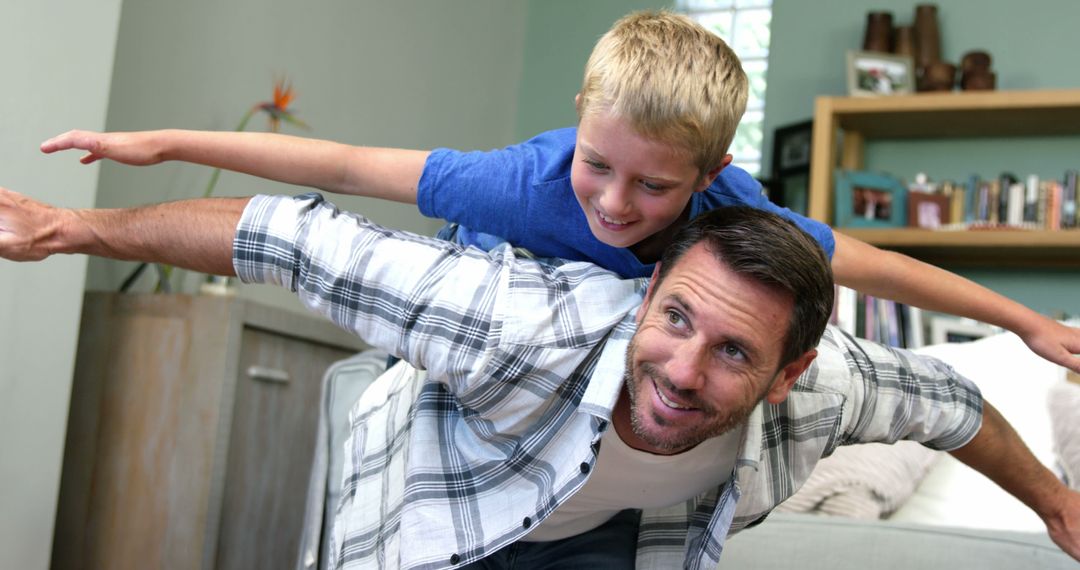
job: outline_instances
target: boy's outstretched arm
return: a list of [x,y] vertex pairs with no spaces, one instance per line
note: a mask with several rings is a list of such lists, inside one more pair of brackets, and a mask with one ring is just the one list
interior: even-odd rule
[[312,187],[335,193],[359,195],[415,204],[418,183],[429,151],[352,146],[329,141],[268,133],[169,130],[105,133],[73,130],[43,142],[40,149],[46,153],[75,149],[88,152],[80,159],[85,165],[105,158],[129,165],[144,166],[167,161],[184,161],[248,174],[286,183]]
[[1018,435],[994,407],[984,401],[982,427],[968,444],[951,452],[958,459],[986,476],[1036,512],[1047,526],[1049,536],[1065,553],[1080,561],[1080,494],[1067,488],[1050,470],[1043,466],[1024,444]]
[[53,207],[0,187],[0,258],[16,261],[37,261],[58,253],[78,253],[124,260],[158,262],[218,275],[235,275],[232,260],[233,238],[248,198],[218,198],[191,200],[124,209],[67,209]]
[[832,262],[835,279],[837,283],[871,295],[883,297],[925,309],[953,314],[1000,326],[1015,333],[1037,354],[1050,361],[1080,373],[1080,329],[1065,326],[1018,303],[958,275],[898,253],[886,251],[836,232],[836,246]]

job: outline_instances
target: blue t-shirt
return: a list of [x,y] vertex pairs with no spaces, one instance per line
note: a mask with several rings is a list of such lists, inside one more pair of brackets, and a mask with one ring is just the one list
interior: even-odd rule
[[[654,263],[642,263],[629,249],[610,246],[594,237],[573,192],[570,175],[576,137],[576,127],[545,132],[524,142],[498,150],[465,152],[449,149],[435,149],[428,158],[417,189],[417,203],[422,214],[460,224],[456,241],[488,250],[501,241],[497,236],[540,257],[556,257],[577,261],[590,261],[626,277],[649,277]],[[831,228],[823,223],[806,218],[772,203],[762,194],[760,184],[744,170],[728,165],[706,191],[692,194],[690,217],[718,207],[740,205],[773,211],[794,222],[820,243],[828,256],[832,257],[835,244]]]

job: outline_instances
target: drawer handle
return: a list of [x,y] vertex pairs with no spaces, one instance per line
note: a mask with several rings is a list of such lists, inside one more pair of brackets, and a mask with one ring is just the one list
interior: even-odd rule
[[290,379],[288,372],[283,370],[256,365],[252,365],[246,370],[249,377],[255,380],[273,383],[278,383],[285,384],[289,383]]

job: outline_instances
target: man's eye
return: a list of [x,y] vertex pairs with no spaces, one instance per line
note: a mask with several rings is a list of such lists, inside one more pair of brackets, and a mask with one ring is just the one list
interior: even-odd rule
[[677,326],[683,324],[683,317],[678,312],[674,311],[667,311],[666,316],[669,323]]
[[721,350],[726,357],[741,360],[745,359],[745,354],[738,346],[729,343],[722,346]]

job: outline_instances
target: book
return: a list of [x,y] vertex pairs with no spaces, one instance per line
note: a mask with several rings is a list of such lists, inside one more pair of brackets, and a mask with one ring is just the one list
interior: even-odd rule
[[1022,220],[1029,223],[1036,223],[1038,218],[1039,196],[1039,185],[1040,181],[1038,175],[1030,174],[1026,180],[1024,195],[1024,202]]
[[981,185],[981,181],[978,175],[970,175],[965,189],[965,193],[964,217],[963,222],[968,223],[976,221],[978,208],[977,204]]
[[857,313],[858,295],[855,290],[841,286],[837,286],[836,291],[835,305],[836,325],[839,329],[853,336],[857,335]]
[[999,176],[998,181],[999,194],[997,196],[997,222],[1002,223],[1008,223],[1009,218],[1008,213],[1011,189],[1012,185],[1017,182],[1016,176],[1008,172],[1004,172]]
[[1065,229],[1070,229],[1076,227],[1077,199],[1077,171],[1071,169],[1066,171],[1064,178],[1063,187],[1061,209],[1060,228]]
[[1006,203],[1006,215],[1004,222],[1012,226],[1021,226],[1024,220],[1025,196],[1025,188],[1023,184],[1017,183],[1012,183],[1008,188]]
[[925,337],[923,319],[923,312],[921,308],[910,306],[906,306],[907,310],[906,328],[907,332],[906,339],[906,348],[918,348],[924,346],[925,342],[924,337]]

